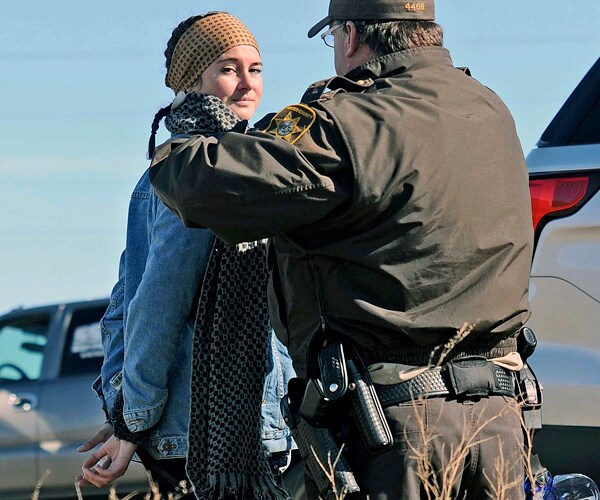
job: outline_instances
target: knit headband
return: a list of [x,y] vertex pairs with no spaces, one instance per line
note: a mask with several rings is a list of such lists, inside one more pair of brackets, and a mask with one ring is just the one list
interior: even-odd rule
[[228,13],[214,13],[206,16],[196,22],[182,35],[175,48],[170,66],[165,79],[166,85],[177,93],[181,91],[188,91],[197,81],[205,70],[219,57],[231,48],[242,45],[249,45],[259,50],[256,39],[241,21]]

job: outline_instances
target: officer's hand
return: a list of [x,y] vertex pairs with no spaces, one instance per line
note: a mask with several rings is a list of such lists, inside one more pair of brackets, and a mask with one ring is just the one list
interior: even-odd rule
[[120,440],[112,436],[99,450],[91,455],[84,463],[82,469],[83,473],[77,483],[81,486],[88,484],[92,484],[99,488],[107,486],[115,480],[124,475],[130,463],[138,445],[125,441]]

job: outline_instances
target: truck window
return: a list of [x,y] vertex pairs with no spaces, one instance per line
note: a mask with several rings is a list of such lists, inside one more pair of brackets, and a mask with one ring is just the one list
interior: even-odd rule
[[70,376],[82,374],[99,373],[103,360],[103,353],[101,341],[101,332],[99,322],[103,315],[106,308],[104,306],[90,308],[80,309],[74,312],[69,326],[61,368],[61,376]]
[[47,314],[15,320],[0,324],[0,381],[38,380],[40,378],[44,353],[44,348],[47,342],[47,336],[50,317]]
[[582,121],[579,127],[576,131],[570,143],[575,145],[592,144],[596,144],[600,143],[600,98],[591,109],[584,119]]

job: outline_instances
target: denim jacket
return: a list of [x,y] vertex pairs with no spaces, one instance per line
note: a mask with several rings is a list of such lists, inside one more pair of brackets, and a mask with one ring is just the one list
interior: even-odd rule
[[[187,437],[189,414],[192,340],[197,293],[207,265],[214,237],[208,229],[186,229],[181,220],[160,201],[153,191],[146,170],[133,192],[129,207],[126,247],[120,259],[119,278],[111,294],[109,306],[101,321],[102,341],[105,357],[100,377],[94,385],[106,412],[111,409],[119,390],[123,390],[124,404],[123,417],[130,431],[139,432],[152,428],[148,450],[155,459],[183,457],[187,454]],[[279,404],[293,371],[288,353],[272,333],[271,351],[268,360],[270,369],[265,382],[263,405],[263,441],[268,452],[284,451],[291,448],[290,433],[281,416]]]

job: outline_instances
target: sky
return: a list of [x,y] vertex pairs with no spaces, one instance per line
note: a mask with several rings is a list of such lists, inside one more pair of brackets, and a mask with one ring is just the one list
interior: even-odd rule
[[[164,48],[174,26],[189,16],[213,10],[225,10],[241,18],[254,33],[260,45],[264,66],[264,95],[255,118],[298,101],[309,84],[333,75],[333,51],[316,38],[306,38],[308,29],[327,14],[328,0],[279,1],[107,0],[92,2],[77,0],[31,0],[24,2],[0,1],[5,3],[0,21],[0,275],[0,314],[13,308],[108,296],[117,277],[118,259],[124,245],[128,204],[131,190],[148,165],[145,155],[152,117],[159,108],[168,104],[173,96],[164,84]],[[525,155],[534,147],[542,132],[584,74],[600,56],[600,0],[436,0],[437,21],[445,30],[445,42],[456,66],[469,66],[473,76],[499,94],[512,112]],[[163,125],[157,142],[168,138]]]

